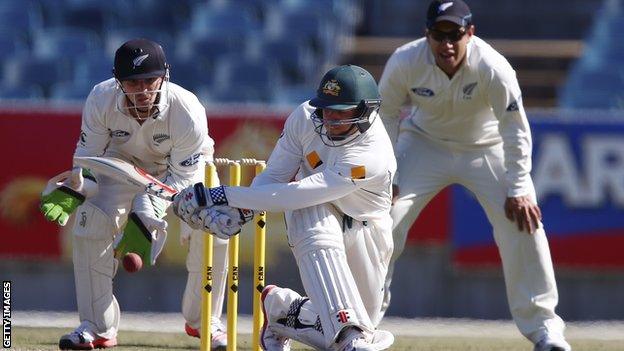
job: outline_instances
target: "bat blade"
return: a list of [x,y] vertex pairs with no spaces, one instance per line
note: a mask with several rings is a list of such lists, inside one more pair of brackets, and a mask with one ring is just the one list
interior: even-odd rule
[[172,200],[177,191],[169,186],[163,183],[144,170],[126,161],[117,158],[109,157],[74,157],[74,164],[84,168],[88,168],[97,174],[107,176],[146,191],[151,194],[160,198],[170,201]]

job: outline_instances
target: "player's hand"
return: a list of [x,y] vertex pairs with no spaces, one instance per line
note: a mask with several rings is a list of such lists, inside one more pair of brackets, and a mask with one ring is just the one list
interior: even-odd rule
[[74,212],[77,207],[83,203],[85,199],[94,195],[97,193],[97,183],[95,179],[88,170],[77,167],[70,171],[66,171],[50,179],[47,185],[41,195],[40,209],[47,220],[57,223],[62,226],[66,225],[70,215]]
[[161,252],[167,239],[167,222],[164,220],[149,214],[140,212],[131,212],[128,217],[128,221],[123,232],[115,241],[115,250],[117,257],[123,257],[130,252],[138,254],[141,258],[143,262],[148,262],[152,265],[154,265],[158,256]]
[[400,190],[398,185],[394,184],[392,184],[392,203],[394,204],[399,195]]
[[505,213],[507,218],[512,221],[515,221],[520,231],[526,230],[528,233],[533,234],[537,229],[542,218],[542,214],[538,205],[532,202],[528,196],[519,196],[517,197],[508,197],[505,202]]
[[197,214],[198,219],[202,224],[202,229],[222,239],[228,240],[232,236],[240,233],[242,226],[253,218],[254,212],[250,210],[234,208],[229,206],[217,205],[202,210]]
[[203,183],[199,183],[188,187],[178,193],[174,198],[172,203],[175,214],[186,222],[191,228],[196,229],[202,228],[202,223],[198,219],[198,213],[203,209],[216,205],[228,205],[227,199],[225,195],[225,186],[220,186],[212,188],[205,188]]

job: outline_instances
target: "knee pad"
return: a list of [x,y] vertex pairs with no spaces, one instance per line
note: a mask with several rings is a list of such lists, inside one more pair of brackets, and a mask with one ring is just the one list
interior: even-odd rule
[[116,228],[111,217],[102,210],[87,200],[82,205],[78,207],[75,213],[76,217],[72,231],[75,236],[80,237],[87,237],[97,239],[113,238],[116,233]]

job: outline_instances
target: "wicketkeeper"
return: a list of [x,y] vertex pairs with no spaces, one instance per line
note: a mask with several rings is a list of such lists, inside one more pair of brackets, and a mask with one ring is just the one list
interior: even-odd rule
[[[169,81],[169,69],[162,46],[145,38],[125,42],[115,53],[113,77],[96,85],[89,94],[83,111],[81,131],[74,156],[110,156],[119,158],[141,167],[175,189],[180,190],[203,179],[205,162],[212,159],[214,143],[208,134],[205,110],[194,94]],[[153,265],[165,242],[167,223],[163,218],[169,203],[111,178],[91,174],[86,170],[76,168],[52,179],[42,195],[41,209],[47,219],[65,226],[71,213],[76,213],[73,229],[73,259],[77,302],[80,324],[74,331],[61,337],[59,344],[60,349],[87,349],[112,347],[116,345],[120,311],[112,289],[112,279],[117,269],[117,261],[113,256],[122,257],[128,252],[140,253],[144,263]],[[190,250],[187,259],[188,281],[183,300],[183,313],[187,322],[186,330],[189,335],[199,336],[201,296],[202,232],[191,232],[187,226],[182,239],[190,242]],[[222,310],[225,280],[227,241],[216,240],[213,303],[212,348],[224,348],[226,341],[225,330],[219,319]]]

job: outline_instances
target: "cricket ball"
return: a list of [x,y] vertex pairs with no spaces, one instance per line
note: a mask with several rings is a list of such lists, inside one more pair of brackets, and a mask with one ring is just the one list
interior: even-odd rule
[[124,268],[127,272],[132,273],[139,271],[142,267],[143,263],[141,258],[138,254],[130,252],[126,254],[123,258],[123,264]]

